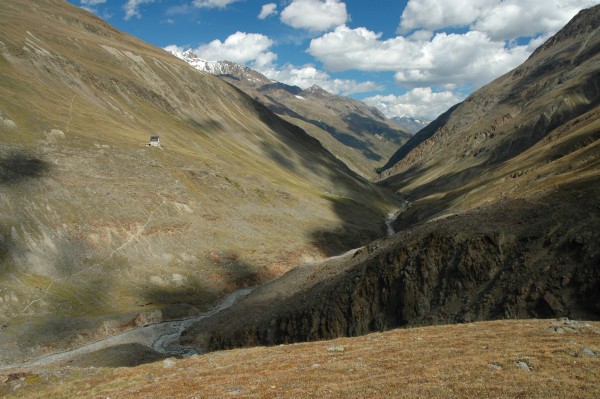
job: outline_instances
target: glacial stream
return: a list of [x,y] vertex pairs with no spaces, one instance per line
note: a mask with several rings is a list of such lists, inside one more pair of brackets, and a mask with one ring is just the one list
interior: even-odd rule
[[392,237],[395,233],[394,229],[392,225],[392,224],[397,217],[401,211],[401,209],[396,209],[396,210],[389,212],[385,221],[387,238],[388,237]]
[[152,345],[152,349],[161,353],[185,357],[200,353],[194,347],[183,347],[179,345],[179,339],[183,330],[198,321],[216,314],[223,310],[232,306],[238,299],[247,295],[254,289],[252,288],[245,288],[236,291],[227,297],[216,307],[207,312],[188,319],[179,320],[157,323],[164,332],[156,339]]
[[179,346],[179,338],[184,329],[198,321],[216,314],[230,307],[239,299],[249,294],[255,287],[239,289],[228,296],[217,306],[206,312],[187,319],[165,321],[135,328],[85,345],[78,348],[43,356],[37,359],[20,364],[13,364],[1,368],[12,368],[17,367],[46,365],[69,360],[77,356],[85,355],[97,351],[119,345],[132,344],[141,344],[151,348],[158,352],[165,354],[184,357],[199,353],[195,348]]

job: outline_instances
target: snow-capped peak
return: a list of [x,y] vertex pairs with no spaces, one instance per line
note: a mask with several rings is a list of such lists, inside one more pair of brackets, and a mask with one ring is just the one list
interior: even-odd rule
[[[194,51],[191,48],[184,52],[183,52],[181,57],[179,58],[186,59],[197,59],[199,58]],[[175,55],[177,55],[176,53]]]
[[229,61],[209,61],[201,59],[191,48],[185,51],[181,51],[180,49],[173,47],[167,47],[166,50],[189,64],[196,69],[205,72],[215,75],[229,75],[244,79],[249,82],[260,83],[265,84],[274,82],[263,75],[245,66]]
[[186,62],[195,68],[202,71],[208,72],[214,74],[219,74],[221,67],[221,62],[217,61],[209,61],[201,59],[191,48],[185,51],[180,51],[177,49],[167,47],[166,50],[172,54]]

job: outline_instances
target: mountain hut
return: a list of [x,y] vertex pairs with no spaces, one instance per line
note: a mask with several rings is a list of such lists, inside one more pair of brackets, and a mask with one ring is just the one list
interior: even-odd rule
[[151,136],[150,139],[149,144],[148,142],[147,146],[151,146],[160,147],[160,140],[159,136]]

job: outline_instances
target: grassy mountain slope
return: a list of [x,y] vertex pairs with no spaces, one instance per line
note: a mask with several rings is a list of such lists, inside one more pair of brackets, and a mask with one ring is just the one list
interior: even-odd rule
[[[383,218],[394,200],[350,170],[301,129],[286,122],[243,93],[210,74],[201,73],[166,52],[117,31],[93,15],[61,0],[27,1],[8,0],[0,2],[0,204],[0,363],[62,348],[148,322],[195,313],[237,287],[253,285],[282,274],[304,259],[317,259],[365,243],[385,233]],[[150,134],[161,136],[161,148],[146,147]]]
[[374,108],[351,98],[331,94],[317,86],[303,90],[299,87],[273,81],[258,72],[244,66],[227,61],[215,62],[201,61],[193,52],[189,51],[178,55],[197,68],[207,71],[220,77],[248,94],[288,121],[299,126],[322,143],[328,150],[356,172],[368,178],[375,178],[375,169],[393,154],[394,149],[403,144],[411,137],[410,133],[386,117]]
[[420,221],[450,207],[458,211],[505,198],[512,198],[551,189],[560,184],[587,177],[596,169],[600,91],[600,12],[597,6],[578,15],[560,32],[535,51],[525,63],[469,96],[465,101],[451,109],[416,135],[391,158],[381,172],[386,183],[414,202],[413,210],[403,215]]

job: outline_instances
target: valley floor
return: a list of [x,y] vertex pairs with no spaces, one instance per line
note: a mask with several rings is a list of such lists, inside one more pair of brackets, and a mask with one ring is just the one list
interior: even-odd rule
[[197,398],[247,397],[264,398],[361,397],[436,398],[541,398],[555,397],[584,398],[600,397],[600,322],[582,322],[560,319],[556,320],[508,320],[393,330],[359,337],[317,342],[214,352],[179,360],[172,358],[132,368],[92,368],[60,367],[5,371],[0,376],[0,395],[4,397],[50,398],[58,397],[99,398],[159,398],[166,397]]

